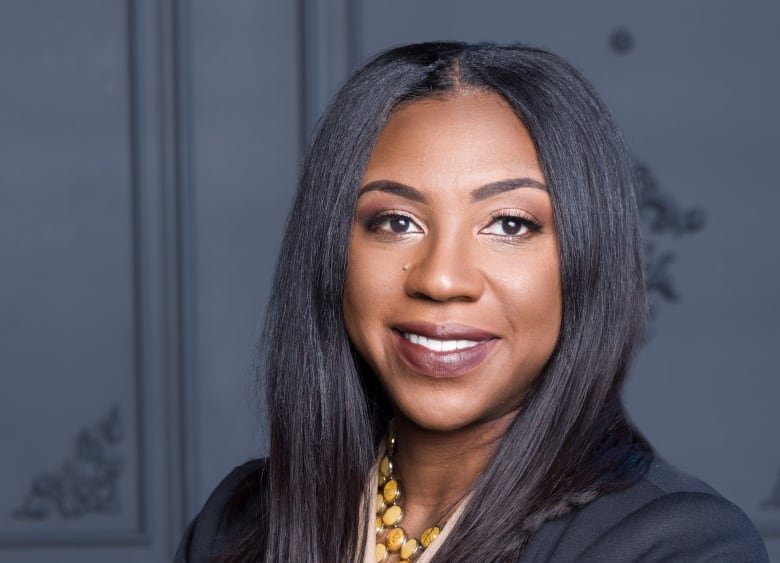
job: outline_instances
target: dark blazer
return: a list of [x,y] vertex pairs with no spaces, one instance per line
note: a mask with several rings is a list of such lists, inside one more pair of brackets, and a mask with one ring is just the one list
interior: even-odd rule
[[[601,563],[638,561],[649,562],[697,562],[701,561],[732,562],[769,562],[763,541],[752,523],[743,512],[704,483],[679,471],[667,463],[656,459],[646,474],[632,486],[622,491],[606,494],[592,502],[559,518],[546,522],[530,540],[520,559],[520,563],[543,562],[596,562]],[[246,487],[261,471],[264,462],[257,460],[238,467],[221,483],[208,499],[204,507],[185,532],[175,558],[175,563],[203,563],[221,551],[230,539],[235,523],[225,516],[227,505],[237,487]]]

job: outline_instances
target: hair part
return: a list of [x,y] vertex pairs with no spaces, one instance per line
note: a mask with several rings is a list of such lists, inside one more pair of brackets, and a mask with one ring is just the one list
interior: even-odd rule
[[[375,445],[387,429],[388,401],[372,373],[350,345],[343,323],[342,298],[351,225],[359,186],[376,139],[393,112],[403,105],[431,97],[449,97],[475,90],[501,95],[526,127],[534,142],[553,205],[559,247],[563,301],[561,331],[555,351],[534,384],[484,472],[474,484],[476,502],[469,504],[435,561],[516,559],[540,524],[612,490],[632,483],[647,469],[651,448],[626,419],[619,392],[644,327],[646,304],[631,162],[611,115],[585,79],[564,60],[548,52],[530,47],[438,42],[399,47],[376,56],[348,80],[325,113],[305,157],[300,184],[282,243],[267,314],[263,348],[270,424],[270,453],[265,472],[266,488],[261,516],[226,560],[334,561],[352,559],[365,545],[361,500],[374,459]],[[488,543],[472,540],[491,537]]]

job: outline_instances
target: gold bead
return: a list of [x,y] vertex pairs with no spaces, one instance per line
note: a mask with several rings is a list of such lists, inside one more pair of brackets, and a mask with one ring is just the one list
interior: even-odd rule
[[421,535],[420,542],[423,548],[428,548],[431,544],[434,541],[441,531],[439,527],[434,526],[425,530]]
[[403,511],[400,506],[394,505],[387,508],[382,516],[382,520],[385,526],[389,527],[398,525],[401,521],[403,517]]
[[405,541],[400,550],[400,556],[402,559],[412,561],[418,557],[423,550],[417,539],[411,538]]
[[377,516],[376,518],[375,516],[375,525],[376,533],[377,535],[381,533],[384,529],[384,525],[381,517]]
[[386,482],[387,481],[387,477],[386,477],[380,473],[379,472],[377,481],[378,487],[381,490],[383,486]]
[[393,472],[393,466],[392,462],[386,454],[382,459],[379,466],[379,473],[385,477],[390,477]]
[[376,515],[381,516],[387,507],[386,503],[384,502],[384,498],[381,493],[377,493],[376,498]]
[[386,538],[387,549],[392,553],[399,551],[406,539],[406,536],[403,528],[397,527],[388,531]]
[[375,547],[375,555],[377,563],[381,563],[387,560],[388,556],[388,550],[386,546],[381,543],[377,543]]
[[383,488],[383,496],[386,503],[391,504],[395,503],[401,496],[401,492],[400,488],[399,483],[396,479],[389,479],[385,484]]
[[391,425],[388,431],[386,439],[386,446],[389,451],[394,451],[396,444],[394,430]]

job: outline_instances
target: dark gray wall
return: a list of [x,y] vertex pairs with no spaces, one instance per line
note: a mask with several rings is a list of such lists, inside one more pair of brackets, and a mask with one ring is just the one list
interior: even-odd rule
[[760,1],[627,4],[623,2],[412,1],[302,0],[298,2],[135,0],[8,0],[0,4],[0,328],[0,561],[168,561],[183,525],[227,470],[265,448],[252,371],[254,348],[281,231],[294,187],[300,150],[323,106],[350,70],[369,55],[393,44],[430,39],[525,41],[558,51],[584,71],[611,105],[647,178],[643,199],[656,314],[652,334],[629,381],[626,397],[632,415],[667,459],[706,480],[738,504],[759,524],[776,561],[780,561],[780,385],[773,352],[778,340],[780,268],[776,246],[780,141],[778,4]]
[[237,463],[262,451],[263,434],[253,396],[252,367],[257,323],[261,317],[279,237],[295,182],[303,129],[300,8],[294,2],[179,2],[172,0],[74,0],[70,2],[17,0],[0,3],[0,264],[0,353],[2,376],[0,391],[0,561],[169,561],[184,525],[219,479]]

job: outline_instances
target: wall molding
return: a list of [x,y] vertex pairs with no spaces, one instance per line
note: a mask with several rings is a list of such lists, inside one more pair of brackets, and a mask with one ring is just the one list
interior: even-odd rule
[[302,154],[310,136],[315,129],[319,119],[330,100],[349,75],[361,63],[362,55],[361,17],[360,0],[299,0],[301,91]]
[[169,419],[168,451],[171,489],[174,493],[171,529],[176,542],[189,520],[199,507],[197,493],[199,480],[196,427],[198,402],[196,394],[197,366],[196,346],[197,337],[195,219],[195,202],[192,168],[191,63],[191,28],[190,5],[187,0],[169,0],[169,5],[162,9],[163,33],[161,39],[164,56],[161,79],[164,95],[164,126],[163,142],[166,152],[163,164],[165,171],[164,190],[166,194],[165,216],[166,232],[166,286],[168,313],[168,323],[166,351],[169,355],[166,372],[171,374],[168,402],[174,419]]

